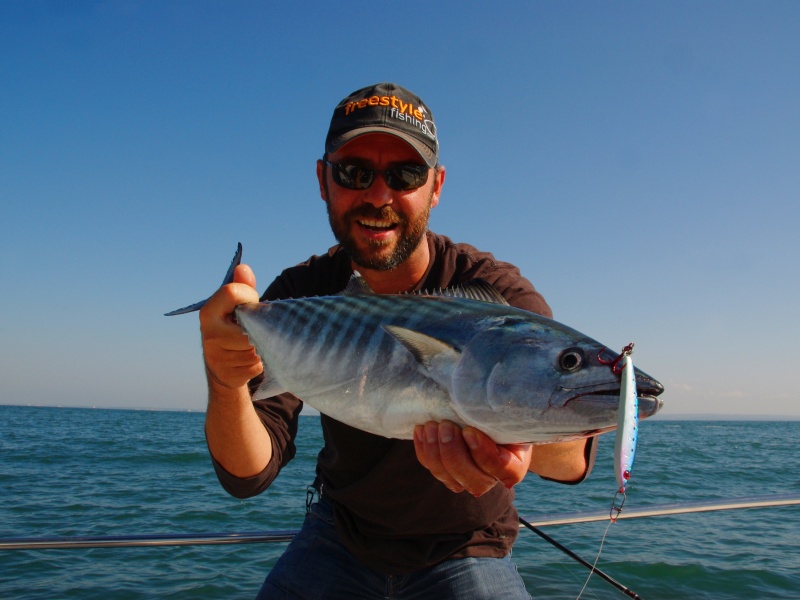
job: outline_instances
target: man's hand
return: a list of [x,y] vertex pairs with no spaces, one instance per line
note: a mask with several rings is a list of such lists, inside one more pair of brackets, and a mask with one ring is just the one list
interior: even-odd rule
[[545,478],[565,483],[578,483],[588,476],[591,466],[589,456],[591,452],[587,456],[587,444],[591,442],[591,438],[570,441],[536,445],[532,454],[529,470]]
[[200,311],[200,326],[204,358],[210,388],[234,390],[246,385],[249,380],[261,373],[262,369],[261,362],[249,340],[234,319],[233,311],[238,304],[259,303],[259,296],[255,288],[256,283],[255,276],[249,266],[243,264],[236,267],[233,282],[220,288],[208,301]]
[[418,459],[433,475],[452,491],[457,493],[466,491],[476,497],[483,495],[499,482],[510,489],[525,477],[530,463],[532,446],[528,444],[497,445],[487,435],[476,429],[468,426],[462,430],[452,422],[444,421],[440,423],[432,422],[416,426],[414,434],[414,444]]
[[247,385],[249,380],[262,372],[262,364],[253,347],[234,318],[233,311],[238,304],[259,302],[254,273],[247,265],[238,265],[235,270],[233,283],[221,287],[200,310],[201,335],[209,389],[208,404],[206,415],[206,438],[211,455],[230,473],[242,478],[255,476],[263,470],[272,458],[271,441],[253,406]]

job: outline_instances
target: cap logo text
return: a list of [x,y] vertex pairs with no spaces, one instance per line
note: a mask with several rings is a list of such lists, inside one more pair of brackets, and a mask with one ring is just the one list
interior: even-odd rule
[[426,118],[426,109],[420,105],[416,107],[410,102],[405,102],[393,95],[391,96],[373,96],[357,101],[353,101],[346,104],[344,108],[346,117],[358,109],[363,109],[369,107],[392,107],[388,114],[393,118],[407,122],[417,127],[426,135],[434,140],[436,139],[436,131],[434,123],[431,119]]

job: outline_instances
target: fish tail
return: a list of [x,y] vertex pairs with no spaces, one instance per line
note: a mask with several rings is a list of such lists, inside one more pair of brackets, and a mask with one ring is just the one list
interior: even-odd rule
[[[241,262],[243,249],[241,243],[238,243],[237,250],[222,282],[221,287],[233,282],[233,278],[235,269]],[[209,298],[185,307],[165,313],[165,316],[172,316],[189,313],[200,310],[205,305]]]

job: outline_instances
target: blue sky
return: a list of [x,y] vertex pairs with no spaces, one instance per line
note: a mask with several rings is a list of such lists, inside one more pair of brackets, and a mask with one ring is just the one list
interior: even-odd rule
[[551,2],[330,3],[326,2],[0,2],[0,368],[0,403],[204,410],[205,399],[196,317],[166,318],[161,313],[209,295],[217,286],[239,240],[263,289],[280,270],[334,244],[313,175],[332,110],[340,99],[362,85],[394,80],[421,95],[436,117],[447,178],[442,200],[432,215],[432,229],[516,263],[549,301],[558,319],[616,349],[635,341],[635,362],[667,386],[665,414],[761,414],[800,417],[800,369],[796,366],[800,285],[800,36],[800,3],[791,1]]

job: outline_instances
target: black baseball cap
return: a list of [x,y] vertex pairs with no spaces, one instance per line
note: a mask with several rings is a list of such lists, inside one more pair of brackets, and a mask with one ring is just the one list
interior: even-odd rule
[[435,167],[438,163],[438,155],[439,147],[432,113],[418,96],[397,84],[385,82],[363,88],[354,92],[341,101],[334,111],[325,144],[326,153],[333,153],[349,141],[363,134],[379,132],[391,134],[404,140],[414,148],[429,167]]

